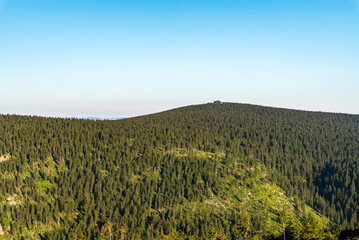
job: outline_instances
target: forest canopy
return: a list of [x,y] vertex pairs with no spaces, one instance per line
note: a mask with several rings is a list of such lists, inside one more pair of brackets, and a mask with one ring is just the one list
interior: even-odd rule
[[65,239],[82,235],[87,239],[94,239],[102,234],[139,239],[158,238],[176,233],[180,235],[207,238],[211,231],[233,239],[238,225],[247,219],[251,222],[251,231],[264,236],[280,236],[294,222],[316,221],[322,229],[340,227],[354,230],[358,225],[359,153],[359,115],[299,111],[233,103],[211,103],[184,107],[151,115],[112,121],[100,121],[8,115],[0,115],[0,238],[23,237],[27,239]]

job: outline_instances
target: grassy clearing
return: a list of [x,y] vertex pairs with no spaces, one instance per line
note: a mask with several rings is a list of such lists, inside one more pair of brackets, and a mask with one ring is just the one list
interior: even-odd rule
[[[166,209],[175,209],[196,214],[213,214],[221,216],[221,213],[228,212],[243,214],[244,213],[248,214],[252,219],[257,219],[261,224],[261,228],[264,228],[274,233],[282,232],[283,228],[283,223],[290,218],[299,220],[306,216],[310,215],[316,217],[323,226],[329,224],[329,220],[319,214],[311,208],[299,201],[287,196],[285,191],[277,185],[270,182],[268,178],[266,167],[262,164],[258,162],[250,166],[246,166],[243,161],[237,159],[233,162],[228,162],[224,153],[218,153],[206,152],[194,149],[188,150],[177,148],[165,152],[168,154],[173,154],[179,157],[185,157],[191,155],[203,159],[216,162],[220,169],[217,174],[217,178],[221,183],[223,191],[220,196],[213,195],[205,200],[199,201],[187,202],[181,205],[169,207]],[[165,210],[161,208],[161,213]]]

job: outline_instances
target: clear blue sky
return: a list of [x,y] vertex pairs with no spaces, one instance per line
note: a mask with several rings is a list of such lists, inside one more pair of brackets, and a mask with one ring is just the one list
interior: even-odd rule
[[124,117],[150,113],[185,105],[203,103],[216,100],[309,110],[352,113],[359,114],[359,0],[145,0],[0,0],[0,113],[77,117],[93,116],[104,117]]

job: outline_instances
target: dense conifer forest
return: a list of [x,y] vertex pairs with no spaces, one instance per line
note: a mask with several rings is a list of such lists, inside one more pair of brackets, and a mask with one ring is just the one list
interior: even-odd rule
[[342,229],[347,229],[350,235],[358,227],[359,153],[359,115],[299,111],[233,103],[210,103],[185,107],[150,115],[113,121],[108,120],[100,121],[7,115],[0,115],[0,239],[191,239],[336,239]]

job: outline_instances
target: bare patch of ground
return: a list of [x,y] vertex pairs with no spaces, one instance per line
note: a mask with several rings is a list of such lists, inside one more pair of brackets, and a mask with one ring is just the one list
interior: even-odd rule
[[5,162],[9,160],[10,160],[10,155],[3,155],[5,156],[0,156],[0,163]]
[[4,233],[1,223],[0,225],[0,236],[5,235],[5,231]]
[[16,197],[18,195],[14,194],[16,195],[9,196],[7,199],[8,204],[11,206],[15,206],[17,204]]

